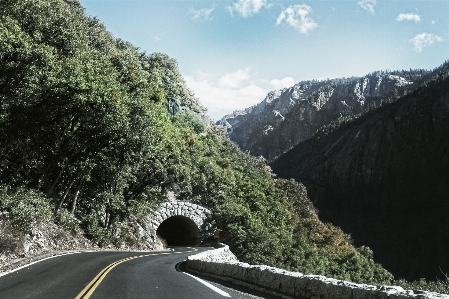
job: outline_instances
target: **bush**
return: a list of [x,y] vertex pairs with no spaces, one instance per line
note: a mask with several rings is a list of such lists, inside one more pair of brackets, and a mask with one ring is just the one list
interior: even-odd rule
[[85,229],[86,234],[89,239],[95,241],[99,247],[108,247],[113,246],[117,248],[121,248],[122,246],[137,247],[144,248],[144,240],[140,238],[139,232],[137,228],[131,224],[127,223],[126,221],[122,222],[117,221],[113,222],[109,228],[105,228],[101,223],[97,221],[97,217],[93,215],[88,216],[83,218],[83,226]]
[[37,191],[33,190],[27,190],[23,187],[16,190],[11,190],[7,187],[2,187],[0,190],[0,209],[9,212],[8,217],[12,224],[13,228],[21,232],[31,234],[33,226],[40,223],[53,220],[52,210],[49,198]]
[[183,128],[191,128],[194,132],[196,134],[204,133],[206,130],[206,126],[202,121],[198,115],[191,111],[187,110],[176,114],[174,117],[173,122],[174,122],[176,126]]
[[4,218],[6,218],[7,217],[2,217],[2,215],[0,215],[0,252],[3,254],[15,253],[19,250],[17,250],[20,246],[23,241],[23,235],[13,234],[10,232],[13,230],[11,226],[11,221]]
[[404,289],[417,290],[423,290],[440,293],[443,294],[449,294],[449,279],[447,278],[446,278],[442,280],[438,278],[437,279],[436,281],[430,281],[423,279],[411,282],[409,282],[403,279],[397,280],[396,280],[391,284],[396,285],[403,287]]
[[79,227],[79,223],[77,219],[65,209],[62,209],[64,210],[58,212],[55,218],[55,222],[61,227],[65,230],[69,232],[74,236],[76,235]]

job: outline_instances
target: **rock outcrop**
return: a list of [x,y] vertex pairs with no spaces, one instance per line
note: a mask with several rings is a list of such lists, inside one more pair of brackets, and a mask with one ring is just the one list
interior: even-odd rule
[[265,157],[270,162],[300,142],[310,137],[321,127],[342,117],[350,117],[362,113],[371,107],[380,105],[381,101],[399,97],[410,92],[418,87],[430,75],[430,71],[417,70],[415,71],[389,72],[376,72],[363,77],[344,78],[321,81],[306,81],[300,82],[289,88],[270,92],[262,102],[255,106],[225,116],[216,123],[226,127],[231,140],[238,144],[243,151],[249,151],[252,155]]

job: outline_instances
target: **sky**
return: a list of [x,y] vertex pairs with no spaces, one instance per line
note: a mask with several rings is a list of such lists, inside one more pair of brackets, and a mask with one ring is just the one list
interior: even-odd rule
[[257,0],[79,0],[89,16],[98,18],[115,37],[128,41],[148,54],[162,52],[177,60],[180,71],[189,87],[204,106],[208,107],[208,114],[216,120],[233,111],[246,108],[261,102],[269,91],[285,88],[304,80],[362,76],[377,70],[434,69],[449,58],[449,0]]

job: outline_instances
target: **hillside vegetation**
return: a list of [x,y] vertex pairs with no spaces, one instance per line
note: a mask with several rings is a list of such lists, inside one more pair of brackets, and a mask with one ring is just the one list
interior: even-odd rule
[[[198,118],[204,109],[185,85],[174,59],[160,53],[146,54],[127,42],[114,38],[99,20],[87,16],[77,0],[8,0],[0,2],[0,146],[0,210],[2,214],[2,235],[9,232],[18,236],[33,234],[33,227],[44,221],[55,222],[68,231],[75,231],[80,227],[89,239],[101,246],[140,242],[124,224],[131,217],[141,217],[151,207],[164,200],[168,191],[174,191],[182,199],[201,204],[211,209],[224,241],[241,260],[251,263],[261,263],[288,269],[368,283],[385,283],[393,276],[373,260],[372,251],[366,247],[354,248],[345,234],[337,227],[320,221],[303,185],[290,180],[274,179],[264,160],[243,153],[225,137],[225,132],[212,125],[207,126]],[[174,98],[186,109],[173,116],[167,113],[167,101]],[[15,249],[5,245],[1,239],[0,249],[4,253]]]

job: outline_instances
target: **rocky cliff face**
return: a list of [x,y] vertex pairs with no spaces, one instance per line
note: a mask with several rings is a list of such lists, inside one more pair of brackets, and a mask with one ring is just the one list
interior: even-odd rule
[[304,81],[286,89],[270,92],[260,104],[241,111],[236,111],[222,118],[216,123],[226,127],[231,140],[238,144],[243,151],[249,151],[256,156],[262,156],[271,161],[300,142],[312,136],[318,128],[344,116],[351,116],[359,114],[367,110],[370,106],[377,105],[383,100],[393,97],[401,96],[417,88],[430,72],[419,70],[418,71],[386,72],[376,72],[363,77],[344,78],[321,81]]
[[302,142],[275,161],[271,165],[275,173],[284,178],[294,178],[306,185],[309,195],[319,210],[321,219],[339,225],[346,233],[351,233],[357,245],[367,245],[374,250],[376,260],[397,277],[416,279],[423,277],[432,279],[449,271],[449,188],[449,64],[446,64],[437,78],[396,101],[369,112],[358,118],[336,127],[329,127],[307,140]]

